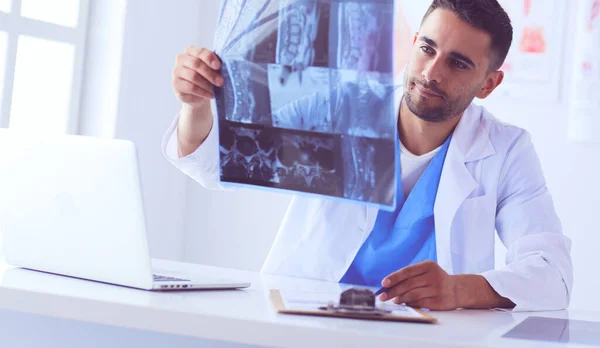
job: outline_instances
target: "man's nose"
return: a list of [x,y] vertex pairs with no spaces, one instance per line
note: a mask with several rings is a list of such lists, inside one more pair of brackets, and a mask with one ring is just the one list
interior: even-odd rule
[[424,79],[429,83],[436,82],[434,83],[440,84],[443,82],[444,68],[442,60],[438,58],[439,59],[433,59],[428,62],[425,66],[422,73]]

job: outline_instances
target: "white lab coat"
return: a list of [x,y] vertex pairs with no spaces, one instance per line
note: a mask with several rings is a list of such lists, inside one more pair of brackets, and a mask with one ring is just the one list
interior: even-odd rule
[[[571,241],[564,235],[545,181],[537,155],[528,133],[522,129],[502,123],[482,107],[472,104],[465,112],[454,133],[443,169],[434,210],[438,264],[449,274],[482,274],[498,294],[512,300],[517,305],[512,311],[563,310],[568,307],[573,281],[573,270],[570,255]],[[278,233],[262,269],[266,273],[332,281],[339,281],[373,228],[378,209],[357,204],[296,195],[291,202]],[[163,150],[167,158],[179,169],[205,187],[211,189],[222,189],[219,180],[217,122],[202,146],[192,154],[183,158],[177,158],[176,139],[177,117],[163,138]],[[508,249],[505,268],[495,269],[495,232]]]

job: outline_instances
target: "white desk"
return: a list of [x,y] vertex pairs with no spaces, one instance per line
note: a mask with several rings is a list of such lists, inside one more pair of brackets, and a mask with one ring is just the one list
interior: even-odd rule
[[[318,292],[340,291],[339,284],[263,275],[257,273],[202,266],[188,265],[189,271],[213,273],[223,276],[252,281],[252,287],[244,290],[155,293],[0,266],[0,310],[20,312],[97,324],[169,334],[195,337],[207,340],[262,346],[291,347],[321,347],[354,346],[395,347],[559,347],[568,345],[501,338],[503,334],[530,315],[596,321],[600,321],[600,313],[573,311],[522,313],[510,313],[495,311],[476,311],[432,312],[439,320],[438,325],[403,323],[392,323],[276,314],[268,298],[268,289],[273,288]],[[162,269],[168,269],[175,264],[169,261],[157,261],[156,265]]]

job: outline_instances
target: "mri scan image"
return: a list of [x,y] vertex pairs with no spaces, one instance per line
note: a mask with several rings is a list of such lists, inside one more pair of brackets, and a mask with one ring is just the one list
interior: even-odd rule
[[341,1],[319,0],[222,0],[214,41],[214,51],[222,61],[221,73],[225,78],[225,86],[214,89],[214,107],[218,119],[220,180],[223,185],[232,184],[265,189],[284,190],[291,193],[317,195],[322,198],[367,203],[389,210],[395,206],[397,114],[392,66],[393,58],[393,0],[345,0]]
[[221,73],[226,82],[223,88],[215,91],[215,95],[219,109],[226,111],[219,114],[219,116],[227,120],[236,122],[269,125],[272,124],[271,115],[268,80],[267,66],[249,62],[233,61],[224,61]]
[[245,60],[250,62],[267,64],[275,62],[278,34],[280,1],[263,0],[259,1],[237,0],[222,1],[214,41],[214,47],[216,52],[227,52],[227,57],[231,59]]
[[331,109],[328,96],[330,89],[329,82],[331,70],[327,68],[310,67],[303,71],[295,71],[291,66],[269,65],[269,88],[273,123],[273,127],[328,133],[332,133]]
[[374,71],[390,73],[394,70],[392,56],[380,47],[393,47],[393,3],[362,1],[350,2],[350,1],[340,2],[338,12],[337,40],[339,47],[337,51],[337,68],[344,69],[351,69],[363,71]]
[[395,167],[394,156],[395,146],[393,142],[380,139],[367,138],[351,136],[343,136],[342,141],[344,181],[344,195],[346,198],[368,202],[378,202],[386,205],[390,205],[394,204],[393,196],[390,189],[394,187],[395,183]]
[[340,150],[339,138],[334,138],[313,133],[251,126],[232,122],[221,123],[220,134],[220,149],[221,171],[222,177],[237,183],[248,184],[343,197],[343,182],[338,175],[341,171]]
[[331,3],[328,1],[306,0],[282,0],[280,5],[278,40],[277,45],[277,59],[275,63],[282,65],[287,65],[295,67],[299,69],[311,66],[318,66],[325,67],[329,66],[329,34]]
[[397,88],[392,85],[391,76],[387,74],[350,70],[336,70],[331,78],[335,83],[334,87],[330,89],[330,98],[332,125],[335,133],[360,137],[395,139],[397,114],[394,104],[390,102]]

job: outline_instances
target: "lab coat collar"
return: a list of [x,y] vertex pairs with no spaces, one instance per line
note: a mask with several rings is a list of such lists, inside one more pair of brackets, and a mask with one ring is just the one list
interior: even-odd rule
[[485,110],[481,107],[471,103],[465,111],[454,132],[453,141],[457,156],[462,157],[465,163],[481,160],[495,154],[495,150],[489,138],[489,122],[483,122]]
[[477,186],[477,183],[470,173],[466,165],[467,163],[480,160],[495,154],[495,150],[489,138],[489,125],[484,120],[484,108],[471,104],[465,111],[454,132],[442,172],[434,210],[434,217],[436,228],[436,241],[438,264],[449,273],[453,274],[453,262],[451,248],[451,225],[460,206],[473,192]]

